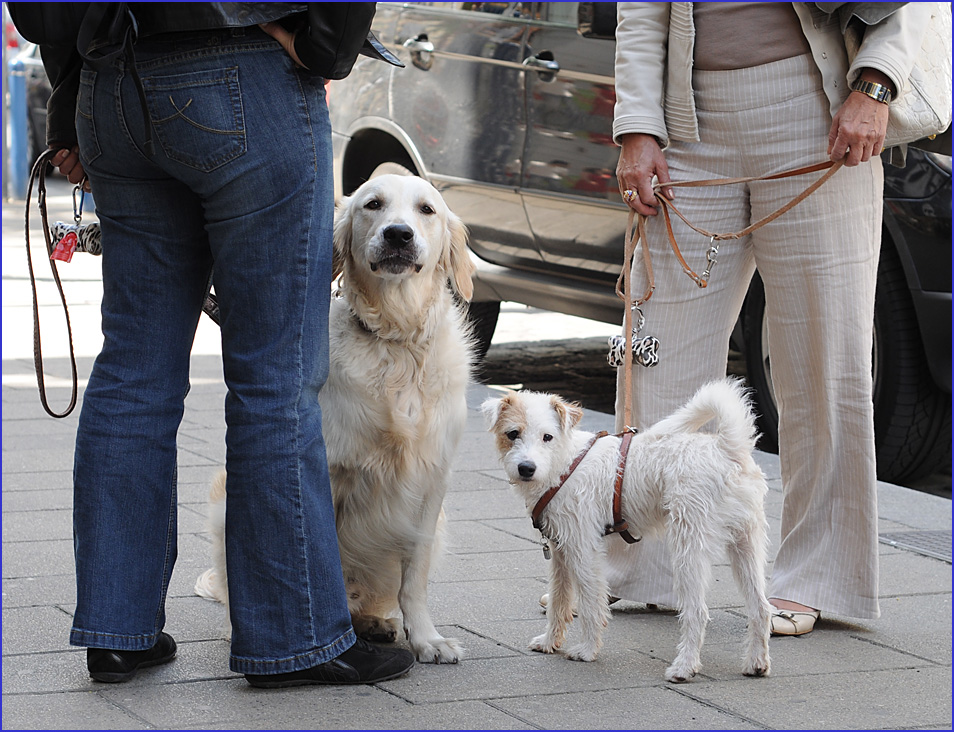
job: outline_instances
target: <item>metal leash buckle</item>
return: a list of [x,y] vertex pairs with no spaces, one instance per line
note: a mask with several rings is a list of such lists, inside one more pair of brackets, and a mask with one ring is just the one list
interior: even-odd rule
[[715,235],[710,238],[710,246],[706,254],[707,266],[700,278],[699,286],[703,288],[707,286],[711,273],[711,269],[717,262],[716,256],[718,255],[719,247],[714,244],[715,240]]

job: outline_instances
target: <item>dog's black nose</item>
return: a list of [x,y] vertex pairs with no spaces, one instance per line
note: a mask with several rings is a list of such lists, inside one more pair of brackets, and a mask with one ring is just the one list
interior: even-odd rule
[[391,247],[398,248],[402,248],[411,242],[414,237],[414,232],[412,228],[405,224],[395,224],[385,228],[383,232],[383,238]]
[[528,480],[532,478],[535,472],[536,468],[535,464],[529,462],[525,462],[518,465],[518,472],[521,478]]

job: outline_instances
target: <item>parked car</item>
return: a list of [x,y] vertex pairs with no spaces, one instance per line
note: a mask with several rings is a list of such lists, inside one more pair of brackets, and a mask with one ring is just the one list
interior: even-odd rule
[[[374,24],[375,34],[407,64],[403,69],[360,60],[349,77],[330,86],[337,192],[348,193],[377,172],[400,170],[425,177],[441,189],[449,205],[471,228],[470,248],[478,268],[471,317],[484,352],[490,345],[501,301],[509,301],[612,323],[621,323],[622,305],[614,290],[622,259],[622,243],[628,211],[621,202],[615,177],[618,149],[610,138],[614,103],[615,3],[429,3],[379,4]],[[874,399],[879,476],[887,481],[915,480],[951,460],[951,157],[911,149],[905,169],[886,165],[884,220],[875,317]],[[761,281],[754,279],[733,340],[746,357],[749,383],[756,389],[763,449],[777,450],[777,412],[772,393]]]

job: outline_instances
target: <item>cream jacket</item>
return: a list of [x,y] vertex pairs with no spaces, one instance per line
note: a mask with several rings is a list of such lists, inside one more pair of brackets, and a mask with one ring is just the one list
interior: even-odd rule
[[[617,143],[624,133],[654,134],[664,149],[671,140],[698,141],[699,135],[691,81],[694,37],[692,2],[633,2],[618,4],[618,18],[615,72],[617,96],[612,136]],[[820,71],[833,116],[850,92],[850,85],[864,67],[875,68],[888,76],[897,90],[902,90],[919,51],[934,3],[909,3],[877,25],[867,28],[861,47],[850,68],[837,15],[828,16],[812,4],[793,3],[816,64]]]

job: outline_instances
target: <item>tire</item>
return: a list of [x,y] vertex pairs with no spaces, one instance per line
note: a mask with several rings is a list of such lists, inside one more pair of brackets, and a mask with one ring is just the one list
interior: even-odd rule
[[[904,484],[931,474],[951,460],[951,402],[949,396],[935,385],[926,363],[915,311],[901,263],[892,246],[884,246],[879,265],[875,309],[873,356],[875,438],[878,478],[885,481]],[[759,428],[762,433],[758,448],[768,452],[778,452],[778,413],[771,382],[771,365],[767,347],[767,330],[764,320],[765,297],[762,283],[757,274],[750,288],[743,311],[743,327],[748,384],[754,389]]]
[[475,342],[475,360],[478,365],[482,362],[490,346],[499,316],[500,306],[500,301],[486,301],[484,302],[472,302],[468,304],[467,317],[471,327]]
[[951,396],[938,388],[933,380],[926,361],[915,310],[901,262],[893,247],[883,247],[879,270],[875,305],[874,392],[876,441],[879,478],[891,482],[911,482],[936,472],[943,464],[950,465],[951,453]]
[[765,452],[778,453],[778,412],[771,377],[771,365],[768,350],[768,335],[767,324],[764,319],[765,302],[764,287],[758,272],[756,272],[749,288],[743,308],[742,322],[747,384],[753,389],[758,429],[761,434],[757,447]]

